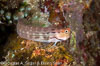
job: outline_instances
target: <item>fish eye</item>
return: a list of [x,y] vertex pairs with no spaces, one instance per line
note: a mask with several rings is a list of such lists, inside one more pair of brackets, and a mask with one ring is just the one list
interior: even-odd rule
[[68,33],[68,30],[65,30],[65,33]]

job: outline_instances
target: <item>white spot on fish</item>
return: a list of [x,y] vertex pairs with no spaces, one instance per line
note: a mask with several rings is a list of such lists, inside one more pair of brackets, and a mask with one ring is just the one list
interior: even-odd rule
[[38,34],[41,36],[44,34],[40,33]]
[[35,35],[35,33],[32,33],[32,35]]
[[49,34],[45,33],[44,35],[47,36]]
[[32,27],[29,28],[32,29]]
[[28,30],[26,33],[29,34]]
[[25,33],[23,30],[22,33]]
[[44,37],[42,36],[40,36],[39,39],[44,39]]

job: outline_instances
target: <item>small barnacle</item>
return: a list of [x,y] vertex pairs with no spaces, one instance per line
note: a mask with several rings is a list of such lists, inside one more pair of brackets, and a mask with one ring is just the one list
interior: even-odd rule
[[15,56],[15,54],[12,54],[12,58],[16,57]]
[[16,20],[18,20],[18,17],[16,13],[14,16],[13,14],[13,19]]
[[24,18],[24,13],[22,12],[18,12],[18,17],[20,18]]
[[12,22],[12,20],[9,20],[8,23],[11,24]]
[[26,5],[26,10],[29,11],[32,9],[30,5],[28,5],[27,7]]
[[22,5],[19,10],[22,11],[26,10],[25,9],[24,5],[23,7]]
[[24,12],[24,16],[27,17],[28,15],[28,13],[26,12]]
[[33,20],[38,20],[39,18],[39,16],[35,16],[34,15]]
[[4,10],[2,10],[4,9],[0,10],[0,14],[4,14]]
[[11,13],[9,12],[8,11],[5,15],[7,19],[11,19]]

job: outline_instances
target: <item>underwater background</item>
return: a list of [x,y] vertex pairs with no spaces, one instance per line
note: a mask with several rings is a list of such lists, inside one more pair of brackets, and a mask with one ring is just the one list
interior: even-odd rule
[[[100,66],[100,1],[98,0],[0,0],[0,66]],[[53,26],[59,29],[60,28],[70,28],[71,32],[70,36],[66,41],[58,42],[55,47],[51,48],[54,43],[52,42],[50,43],[38,42],[26,39],[28,38],[21,38],[17,32],[18,31],[17,28],[21,29],[21,27],[17,26],[18,22],[20,22],[20,18],[21,19],[25,20],[25,24],[29,24],[32,26],[40,27],[40,26],[44,28],[45,27]],[[34,33],[34,31],[31,32]],[[24,32],[24,27],[23,30]],[[27,35],[29,34],[24,34]]]

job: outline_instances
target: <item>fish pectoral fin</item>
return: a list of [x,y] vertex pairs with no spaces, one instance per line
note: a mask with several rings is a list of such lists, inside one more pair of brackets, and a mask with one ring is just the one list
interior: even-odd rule
[[53,46],[56,46],[57,42],[54,42]]
[[49,47],[52,48],[56,47],[57,42],[54,42],[53,46]]

